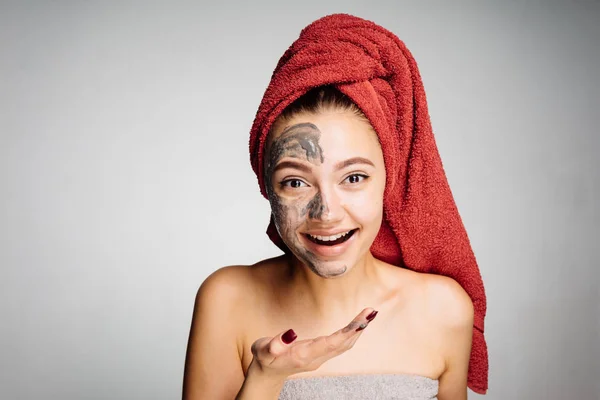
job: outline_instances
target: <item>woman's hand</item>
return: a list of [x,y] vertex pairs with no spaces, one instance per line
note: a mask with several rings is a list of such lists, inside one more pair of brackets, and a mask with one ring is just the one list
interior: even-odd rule
[[310,339],[295,341],[296,335],[292,329],[281,333],[271,338],[266,337],[256,340],[252,346],[253,359],[249,368],[266,377],[284,379],[288,376],[301,372],[316,370],[326,361],[351,349],[360,336],[362,331],[376,316],[377,312],[370,308],[366,308],[360,313],[346,326],[327,336],[322,336]]

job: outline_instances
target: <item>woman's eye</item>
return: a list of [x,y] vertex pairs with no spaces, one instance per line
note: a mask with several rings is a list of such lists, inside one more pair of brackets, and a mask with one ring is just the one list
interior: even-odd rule
[[355,184],[360,182],[368,178],[368,176],[363,174],[353,174],[349,176],[344,180],[351,184]]
[[280,184],[284,187],[297,188],[304,186],[308,186],[304,182],[298,179],[290,179],[285,181],[284,181]]

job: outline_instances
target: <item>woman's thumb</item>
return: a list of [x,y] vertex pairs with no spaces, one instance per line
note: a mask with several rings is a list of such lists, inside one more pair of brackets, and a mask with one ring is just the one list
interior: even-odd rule
[[293,329],[290,329],[281,334],[281,341],[286,344],[289,344],[293,342],[297,337],[297,336]]
[[292,328],[287,330],[271,338],[261,338],[254,342],[252,346],[252,354],[268,364],[276,357],[285,351],[285,347],[294,341],[298,337]]
[[271,356],[276,357],[286,351],[286,347],[295,340],[297,336],[293,329],[289,329],[286,331],[281,333],[273,338],[269,343],[266,349],[267,353]]

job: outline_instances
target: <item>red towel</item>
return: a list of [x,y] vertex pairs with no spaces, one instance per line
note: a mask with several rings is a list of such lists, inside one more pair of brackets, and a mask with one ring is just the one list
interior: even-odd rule
[[[262,194],[267,197],[263,177],[263,155],[265,139],[273,122],[285,107],[312,88],[330,83],[352,99],[366,115],[379,137],[382,146],[387,178],[384,196],[384,216],[381,229],[371,248],[373,255],[381,260],[416,271],[448,276],[458,282],[471,297],[475,309],[472,349],[468,375],[468,385],[475,393],[486,394],[488,379],[488,352],[483,332],[486,312],[486,296],[480,272],[466,232],[448,184],[431,126],[424,88],[415,60],[403,42],[391,32],[373,22],[347,14],[332,14],[314,21],[302,30],[299,37],[282,56],[275,69],[256,115],[250,134],[250,155],[252,166],[257,176]],[[282,249],[288,251],[278,234],[271,219],[267,232],[272,241]]]

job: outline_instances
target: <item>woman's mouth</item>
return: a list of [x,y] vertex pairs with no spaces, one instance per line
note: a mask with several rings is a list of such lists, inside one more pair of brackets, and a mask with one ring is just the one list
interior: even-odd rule
[[343,255],[355,240],[356,240],[358,228],[354,229],[331,236],[323,236],[307,234],[306,233],[302,234],[306,248],[316,256],[325,260]]
[[353,229],[346,232],[343,232],[339,234],[330,236],[322,236],[318,235],[304,234],[304,236],[309,240],[314,243],[323,246],[334,246],[345,242],[350,239],[357,229]]

